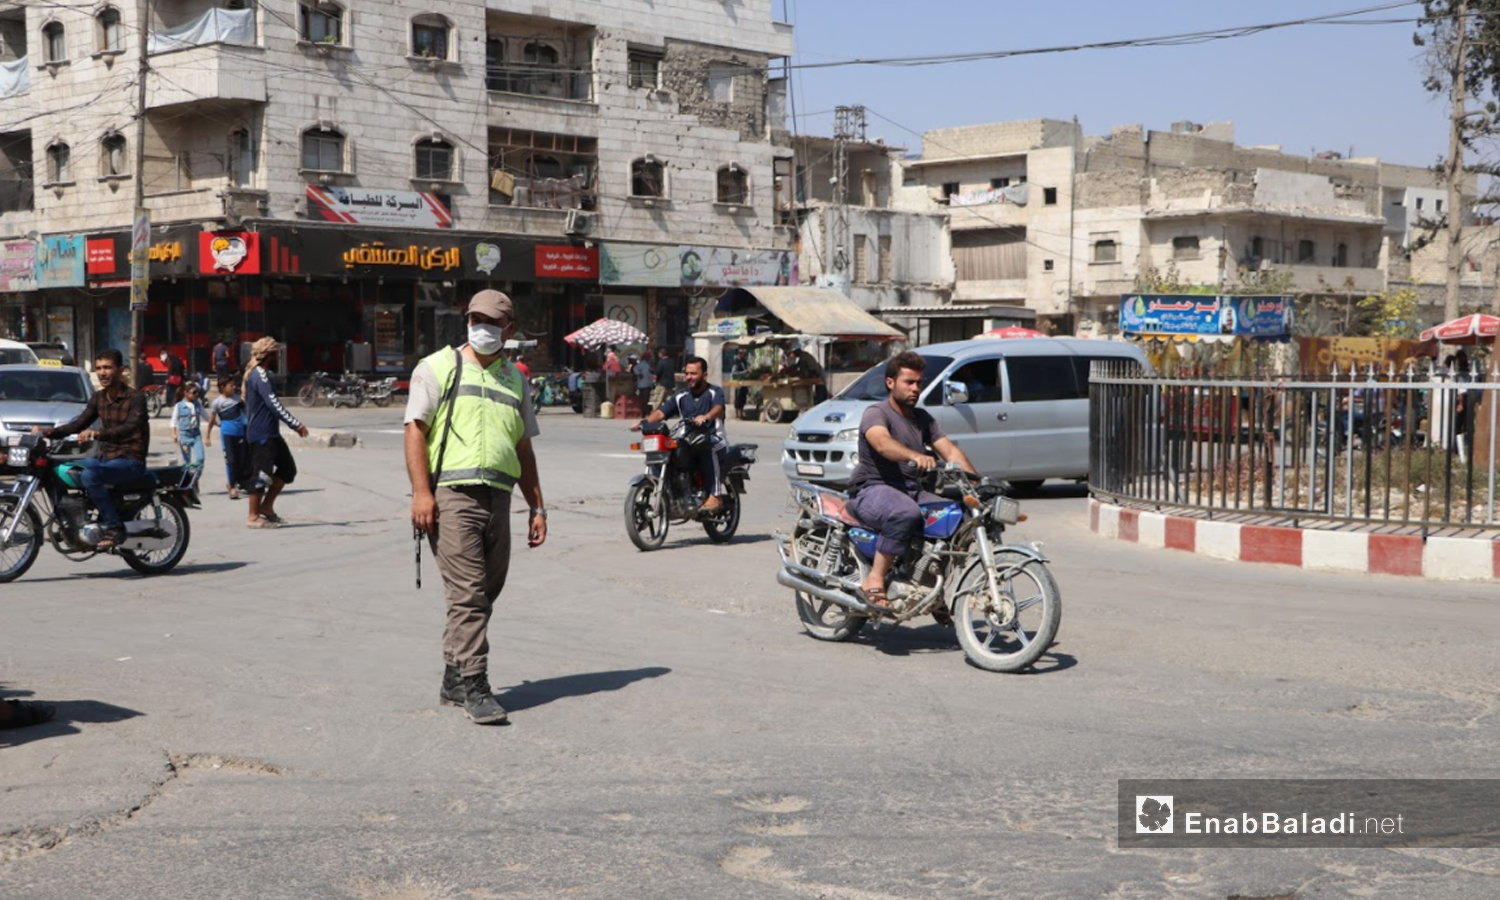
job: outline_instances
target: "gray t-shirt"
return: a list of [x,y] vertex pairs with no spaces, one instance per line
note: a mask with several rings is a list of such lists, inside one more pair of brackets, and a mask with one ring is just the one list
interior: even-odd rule
[[861,419],[858,449],[858,461],[850,480],[851,492],[868,483],[884,483],[915,496],[920,490],[920,482],[915,471],[878,453],[869,442],[867,435],[871,427],[884,426],[897,442],[908,449],[924,454],[933,443],[947,436],[929,413],[919,407],[914,408],[910,417],[902,415],[886,400],[867,409]]
[[[439,405],[445,384],[436,377],[429,364],[425,360],[416,367],[411,378],[404,422],[421,421],[432,425],[431,418]],[[522,397],[521,412],[524,428],[523,439],[531,439],[540,435],[539,427],[531,403],[531,385],[522,377]],[[496,365],[513,369],[513,363],[502,361]],[[465,358],[463,364],[477,367],[477,364]]]

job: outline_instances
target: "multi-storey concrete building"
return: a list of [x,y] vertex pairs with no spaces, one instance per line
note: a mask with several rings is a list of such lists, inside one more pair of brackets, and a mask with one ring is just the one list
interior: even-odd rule
[[954,303],[1025,305],[1035,311],[1039,322],[1057,333],[1101,333],[1113,329],[1120,294],[1132,291],[1140,277],[1175,275],[1179,282],[1231,286],[1249,281],[1284,282],[1301,294],[1361,296],[1385,289],[1392,236],[1398,249],[1410,241],[1414,219],[1391,212],[1429,206],[1434,217],[1444,213],[1435,203],[1443,194],[1431,172],[1327,154],[1304,157],[1282,153],[1279,148],[1236,146],[1231,125],[1179,123],[1165,133],[1126,125],[1102,137],[1086,137],[1075,121],[1031,120],[930,131],[924,137],[922,158],[905,163],[909,184],[922,189],[917,205],[949,210],[957,275]]
[[94,6],[0,2],[0,323],[9,335],[69,339],[85,354],[100,346],[121,346],[127,329],[128,236],[139,170],[151,219],[152,282],[144,344],[175,346],[199,365],[218,336],[274,333],[289,342],[292,369],[339,367],[348,341],[364,340],[381,367],[402,368],[458,334],[462,298],[484,284],[509,289],[517,299],[523,329],[558,353],[563,333],[607,312],[636,323],[660,343],[681,344],[688,330],[690,298],[721,279],[792,279],[789,235],[776,228],[777,148],[784,91],[772,65],[792,52],[791,28],[773,20],[770,0],[562,0],[544,5],[507,0],[465,5],[402,0],[367,7],[335,1],[156,0],[150,8],[143,142],[137,137],[138,1],[103,0]]

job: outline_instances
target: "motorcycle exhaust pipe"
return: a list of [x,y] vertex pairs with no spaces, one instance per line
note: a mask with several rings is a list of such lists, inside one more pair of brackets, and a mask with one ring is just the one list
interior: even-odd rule
[[851,611],[872,617],[881,615],[880,611],[869,606],[850,594],[842,591],[820,586],[784,568],[777,573],[777,581],[781,585],[823,600],[834,603]]

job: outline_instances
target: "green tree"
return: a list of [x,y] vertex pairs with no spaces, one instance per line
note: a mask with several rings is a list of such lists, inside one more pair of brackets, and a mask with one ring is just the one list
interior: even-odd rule
[[[1413,43],[1427,49],[1424,85],[1430,92],[1447,97],[1449,105],[1449,149],[1438,170],[1448,190],[1446,221],[1433,223],[1432,233],[1441,228],[1447,251],[1445,317],[1452,319],[1459,314],[1463,251],[1461,244],[1466,206],[1462,194],[1468,178],[1500,175],[1500,165],[1486,156],[1500,136],[1500,27],[1500,0],[1425,0]],[[1475,205],[1493,206],[1500,196],[1481,196]]]
[[1420,329],[1417,314],[1419,296],[1412,288],[1403,288],[1393,292],[1389,291],[1367,297],[1360,301],[1361,322],[1363,333],[1373,336],[1396,338],[1416,338]]

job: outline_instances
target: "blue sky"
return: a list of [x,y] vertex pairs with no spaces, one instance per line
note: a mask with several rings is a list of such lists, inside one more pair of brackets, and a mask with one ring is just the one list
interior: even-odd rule
[[[1423,90],[1412,24],[1357,26],[1304,26],[1195,46],[1098,50],[918,68],[856,67],[795,71],[793,86],[802,132],[831,135],[833,106],[858,103],[912,130],[1038,117],[1079,118],[1086,134],[1104,134],[1113,125],[1139,123],[1161,131],[1182,118],[1200,122],[1233,120],[1239,144],[1280,144],[1289,153],[1331,150],[1413,165],[1431,165],[1447,148],[1444,104]],[[797,61],[811,63],[860,57],[935,54],[1062,45],[1272,22],[1375,6],[1380,0],[1261,0],[1255,4],[1180,0],[1058,0],[1048,3],[1013,0],[773,0],[775,17],[796,23]],[[871,114],[869,134],[918,151],[920,138]],[[1373,15],[1382,19],[1415,17],[1419,5]]]

